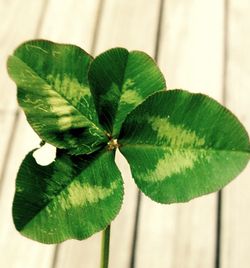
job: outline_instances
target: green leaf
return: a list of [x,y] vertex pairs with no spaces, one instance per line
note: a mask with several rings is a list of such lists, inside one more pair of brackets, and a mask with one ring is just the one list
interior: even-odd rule
[[92,57],[77,46],[60,44],[55,43],[43,40],[35,40],[24,43],[15,50],[14,55],[9,57],[8,62],[8,72],[17,85],[18,89],[18,101],[25,113],[30,124],[40,137],[47,142],[52,144],[59,148],[63,148],[68,149],[70,153],[75,154],[89,153],[98,149],[101,143],[107,140],[104,130],[100,127],[94,106],[88,83],[87,73]]
[[33,157],[31,151],[25,158],[18,172],[16,183],[16,191],[13,206],[13,217],[16,228],[26,237],[45,243],[58,243],[70,238],[79,239],[84,239],[103,229],[112,221],[119,211],[122,203],[123,191],[123,184],[120,172],[116,166],[114,160],[114,151],[103,151],[95,153],[91,155],[79,156],[71,156],[59,151],[56,161],[47,166],[42,166],[38,165]]
[[137,106],[144,101],[145,98],[153,93],[166,87],[165,80],[162,74],[153,59],[143,52],[135,51],[129,52],[123,48],[114,48],[103,53],[93,60],[89,72],[89,81],[97,112],[99,117],[99,121],[105,128],[108,132],[112,133],[113,138],[117,136],[120,130],[121,125],[129,112],[130,112]]
[[121,151],[129,162],[134,179],[140,189],[148,196],[154,200],[163,203],[184,202],[196,197],[219,190],[240,173],[249,161],[250,151],[249,137],[245,129],[233,114],[214,100],[202,94],[193,94],[179,90],[158,92],[151,96],[142,104],[129,114],[122,127],[119,143]]

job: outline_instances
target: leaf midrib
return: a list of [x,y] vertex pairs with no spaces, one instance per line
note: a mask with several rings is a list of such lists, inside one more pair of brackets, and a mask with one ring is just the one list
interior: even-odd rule
[[130,52],[127,50],[128,53],[126,58],[126,62],[124,67],[124,71],[122,76],[121,83],[119,86],[120,93],[121,93],[119,97],[118,104],[117,102],[117,107],[116,111],[114,115],[114,118],[111,131],[112,135],[115,133],[113,133],[114,131],[114,126],[116,125],[117,113],[119,110],[120,105],[121,101],[119,100],[121,100],[121,96],[123,95],[122,89],[124,84],[126,71],[128,65],[129,55],[130,57]]
[[121,148],[130,147],[135,147],[158,148],[162,148],[162,150],[166,149],[179,150],[198,151],[215,151],[235,153],[241,153],[246,154],[250,156],[250,151],[246,151],[238,150],[217,148],[209,147],[205,148],[199,147],[182,147],[172,146],[161,144],[163,145],[155,144],[131,144],[133,143],[126,144],[122,144],[121,142]]

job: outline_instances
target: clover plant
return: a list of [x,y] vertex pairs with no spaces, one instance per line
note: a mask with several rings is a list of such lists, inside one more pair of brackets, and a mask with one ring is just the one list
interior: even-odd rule
[[140,51],[129,51],[123,48],[113,48],[94,58],[79,47],[72,45],[55,43],[43,40],[32,40],[20,45],[8,59],[8,72],[17,85],[17,97],[30,125],[43,141],[57,147],[56,159],[47,166],[40,166],[33,157],[34,150],[27,154],[21,165],[17,175],[15,195],[13,205],[13,218],[16,229],[24,236],[43,243],[58,243],[68,239],[84,239],[104,229],[103,256],[101,267],[107,267],[108,260],[109,226],[121,208],[124,193],[122,176],[114,160],[115,152],[118,148],[129,163],[134,181],[142,192],[156,202],[167,204],[188,201],[193,198],[219,190],[240,173],[247,164],[250,157],[250,146],[248,134],[240,122],[230,111],[208,96],[178,89],[174,90],[166,90],[166,83],[163,75],[152,58]]

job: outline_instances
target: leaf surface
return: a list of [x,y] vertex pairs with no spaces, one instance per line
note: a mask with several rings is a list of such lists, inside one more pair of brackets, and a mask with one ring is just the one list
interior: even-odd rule
[[155,201],[163,203],[184,202],[196,197],[219,190],[241,172],[248,162],[250,154],[250,147],[248,134],[236,117],[228,110],[212,99],[202,94],[193,94],[180,90],[160,91],[151,96],[131,113],[123,124],[119,141],[121,145],[120,149],[130,164],[133,177],[138,186],[144,193]]
[[17,85],[18,89],[18,101],[25,113],[30,124],[40,137],[47,142],[52,144],[57,147],[67,149],[73,154],[91,153],[99,148],[101,143],[106,141],[107,139],[103,129],[99,124],[93,101],[88,84],[87,73],[92,57],[77,46],[71,45],[58,44],[43,40],[35,40],[24,43],[15,50],[14,55],[9,57],[8,62],[8,72]]
[[128,113],[132,111],[137,106],[144,101],[144,99],[153,93],[166,87],[165,80],[161,72],[152,58],[143,52],[135,51],[129,52],[123,48],[114,48],[103,53],[93,60],[89,72],[89,81],[100,123],[104,126],[107,131],[112,133],[113,138],[117,136],[120,130],[121,125]]
[[67,239],[73,238],[79,240],[84,239],[105,228],[114,218],[118,213],[122,204],[123,192],[123,182],[119,171],[114,162],[114,151],[105,151],[97,152],[91,155],[79,156],[71,156],[61,152],[60,150],[55,161],[51,164],[47,166],[42,166],[38,165],[33,157],[31,151],[25,158],[18,172],[16,183],[16,191],[13,206],[13,217],[16,228],[26,237],[45,243],[58,243]]

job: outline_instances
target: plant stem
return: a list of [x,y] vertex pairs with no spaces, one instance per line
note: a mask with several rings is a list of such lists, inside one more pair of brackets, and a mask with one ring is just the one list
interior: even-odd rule
[[100,268],[108,268],[109,256],[109,252],[110,236],[110,224],[104,231],[103,229],[102,237],[101,254],[101,263]]

